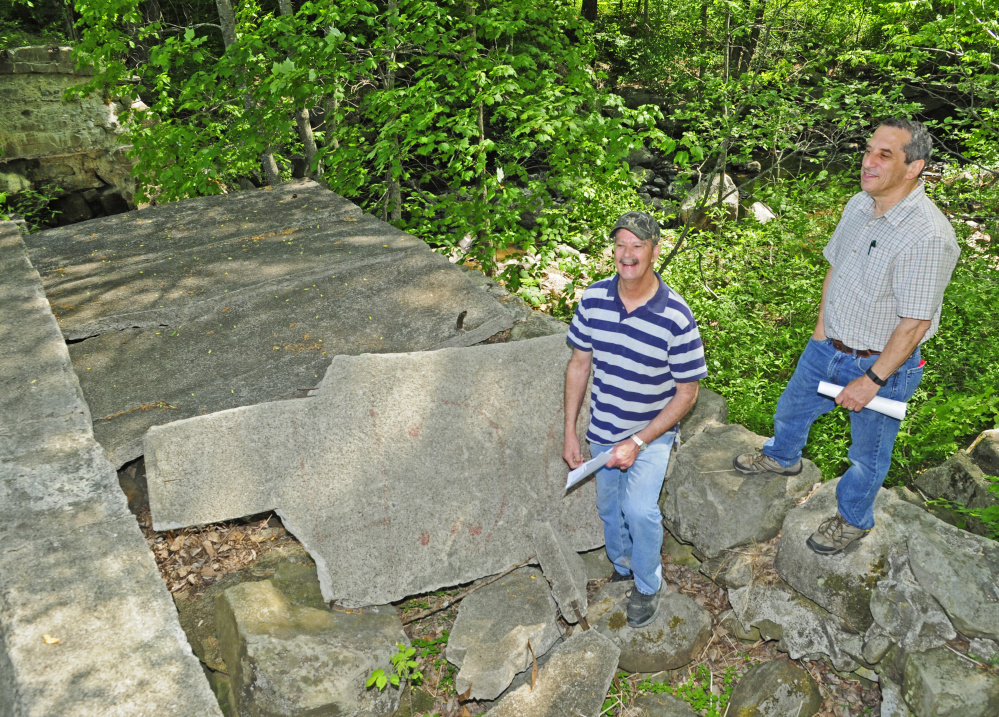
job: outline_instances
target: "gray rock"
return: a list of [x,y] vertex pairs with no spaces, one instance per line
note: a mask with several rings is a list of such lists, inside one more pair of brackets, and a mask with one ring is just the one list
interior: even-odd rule
[[728,411],[726,400],[718,394],[702,387],[699,391],[696,403],[692,409],[680,422],[680,434],[681,440],[685,441],[690,439],[709,426],[727,423]]
[[510,331],[509,341],[517,341],[557,334],[565,335],[568,330],[568,325],[541,311],[531,311],[525,320],[514,324]]
[[532,656],[544,655],[563,634],[557,620],[557,609],[542,572],[535,568],[520,568],[501,579],[474,592],[462,600],[448,643],[446,654],[448,661],[460,668],[455,678],[456,691],[461,695],[469,689],[472,699],[494,700],[510,685],[515,675],[532,666]]
[[583,561],[586,567],[588,581],[607,579],[613,575],[614,569],[613,565],[607,557],[605,549],[602,547],[595,550],[584,552],[580,554]]
[[[686,196],[681,203],[679,214],[682,221],[689,222],[695,227],[703,230],[708,228],[714,224],[707,213],[718,204],[719,187],[721,186],[723,216],[732,221],[738,219],[739,203],[738,190],[733,180],[726,174],[715,176],[710,183],[702,179]],[[702,203],[702,198],[706,191],[709,197]]]
[[670,533],[666,532],[663,543],[662,551],[670,557],[672,563],[694,569],[698,569],[702,562],[695,556],[693,546],[677,541]]
[[861,654],[862,642],[860,636],[852,633],[843,621],[820,606],[796,593],[783,583],[773,585],[757,584],[729,591],[729,599],[736,616],[743,626],[759,628],[764,637],[780,639],[778,647],[793,659],[810,658],[821,655],[827,656],[837,670],[852,671],[859,664],[855,658]]
[[575,550],[593,549],[604,541],[591,480],[565,493],[566,466],[562,460],[562,385],[569,352],[561,335],[526,341],[398,355],[339,356],[334,359],[317,398],[290,400],[233,410],[156,427],[147,434],[145,454],[152,516],[157,530],[218,521],[275,509],[317,562],[324,597],[348,605],[380,604],[501,572],[534,555],[530,526],[538,519],[549,520],[569,538]]
[[639,146],[630,151],[626,159],[628,166],[633,169],[637,167],[651,167],[655,161],[655,155],[643,146]]
[[[927,495],[932,498],[952,501],[969,508],[983,508],[999,505],[999,495],[989,489],[995,484],[975,462],[975,458],[964,451],[960,451],[941,464],[918,475],[915,480],[915,485]],[[969,531],[982,535],[988,535],[988,528],[978,519],[962,515],[961,519],[965,522]],[[982,457],[986,464],[990,461],[989,452],[994,450],[994,444],[988,440],[981,440],[976,447],[976,454]]]
[[754,173],[758,173],[762,171],[762,166],[760,162],[756,161],[748,161],[745,166],[746,171]]
[[295,605],[271,580],[239,584],[226,590],[217,601],[215,619],[222,653],[232,681],[232,689],[240,715],[247,717],[273,715],[302,716],[320,714],[334,714],[354,717],[392,715],[399,705],[400,691],[390,685],[381,691],[365,688],[366,679],[376,668],[391,673],[390,657],[397,652],[397,644],[410,645],[395,609],[389,606],[348,613]]
[[874,503],[875,527],[867,536],[844,552],[833,556],[819,556],[806,547],[806,541],[822,521],[836,514],[836,479],[822,485],[805,503],[789,512],[784,523],[776,563],[778,574],[793,588],[843,619],[858,633],[865,633],[873,620],[870,609],[870,598],[876,584],[887,572],[887,551],[892,544],[902,544],[913,531],[926,529],[931,531],[944,524],[924,511],[898,498],[890,491],[880,490]]
[[32,187],[31,182],[24,176],[15,172],[0,172],[0,193],[11,195]]
[[747,586],[752,580],[756,571],[753,558],[750,554],[739,552],[727,552],[718,557],[701,563],[699,571],[713,581],[727,588],[733,589]]
[[982,471],[991,476],[999,476],[999,428],[982,432],[969,450],[972,458]]
[[870,664],[878,664],[895,644],[884,628],[882,628],[876,621],[872,623],[865,634],[862,649],[862,656],[865,661]]
[[[295,572],[285,567],[279,579],[274,576],[282,565],[303,567],[311,572],[307,577],[314,588],[314,595],[320,600],[317,605],[314,600],[310,606],[319,608],[323,606],[314,564],[302,547],[294,545],[267,551],[244,569],[227,574],[211,585],[198,598],[174,597],[180,622],[195,653],[206,666],[215,671],[227,672],[215,629],[215,604],[218,597],[228,589],[244,582],[256,582],[267,579],[286,584]],[[303,591],[287,589],[283,591],[298,595]]]
[[687,196],[689,192],[693,189],[693,185],[687,181],[672,181],[667,187],[665,191],[668,196],[674,199],[679,199]]
[[551,585],[551,591],[562,617],[571,625],[587,615],[587,599],[586,595],[587,579],[586,567],[582,559],[563,534],[558,531],[547,521],[537,521],[533,527],[534,545],[537,557],[545,577]]
[[967,636],[995,640],[999,639],[999,543],[965,532],[936,520],[936,525],[920,526],[915,530],[911,530],[908,537],[909,562],[918,584],[937,600],[957,630]]
[[589,620],[592,628],[611,639],[621,649],[620,668],[630,672],[655,672],[680,668],[695,659],[706,645],[711,635],[711,616],[706,610],[684,595],[674,592],[666,592],[662,595],[659,613],[652,623],[642,628],[630,628],[626,618],[627,594],[632,588],[631,582],[606,583],[596,592],[591,603]]
[[900,686],[885,676],[881,676],[880,680],[882,701],[880,717],[911,717],[911,713],[902,696]]
[[[187,200],[29,235],[26,239],[66,338],[83,340],[70,345],[70,355],[95,421],[95,435],[116,467],[142,454],[142,437],[149,427],[196,415],[304,395],[317,386],[334,355],[399,352],[475,344],[513,325],[511,314],[491,296],[472,285],[458,269],[419,240],[361,212],[358,207],[310,181],[294,181],[264,190]],[[457,327],[457,316],[467,310],[461,331]]]
[[486,713],[490,717],[563,717],[567,715],[586,717],[597,717],[617,668],[620,649],[612,642],[592,629],[588,631],[577,631],[554,651],[544,668],[540,670],[538,680],[533,689],[525,685],[508,694]]
[[918,584],[910,568],[907,551],[901,545],[891,545],[887,555],[888,569],[886,575],[879,580],[871,597],[870,606],[874,620],[891,640],[907,650],[920,652],[939,646],[956,637],[956,632],[937,601]]
[[904,665],[904,675],[901,687],[904,700],[915,715],[934,715],[953,717],[993,717],[999,713],[999,676],[979,669],[974,663],[943,647],[920,653],[906,653]]
[[[724,550],[770,539],[776,535],[786,514],[820,477],[818,469],[807,460],[802,474],[793,477],[772,475],[748,476],[735,471],[731,462],[736,455],[760,447],[764,439],[737,425],[717,425],[708,427],[688,441],[677,454],[674,467],[665,482],[660,504],[667,529],[679,539],[694,545],[699,553],[709,558],[717,557]],[[733,515],[740,515],[740,520],[729,519]]]
[[759,628],[753,627],[747,629],[739,620],[733,609],[729,609],[721,613],[718,617],[718,623],[726,630],[732,634],[738,639],[743,642],[754,643],[762,638]]
[[637,698],[628,714],[637,717],[697,717],[689,704],[678,698],[668,694],[646,694]]
[[994,640],[978,638],[972,638],[970,641],[969,653],[976,655],[980,661],[994,661],[999,658],[999,642]]
[[[640,185],[649,185],[655,178],[655,174],[652,170],[639,167],[631,169],[631,174]],[[648,192],[647,188],[643,187],[643,191],[647,194]]]
[[114,471],[93,439],[89,415],[64,342],[15,225],[0,222],[0,417],[0,599],[0,714],[33,717],[69,714],[85,717],[122,717],[140,714],[221,715],[215,699],[176,619],[171,600],[136,521],[129,512]]
[[758,201],[751,204],[748,210],[748,214],[754,218],[757,223],[762,224],[766,224],[777,218],[772,209],[763,202]]
[[728,706],[729,713],[735,715],[752,714],[761,717],[810,717],[818,712],[822,699],[818,686],[809,673],[800,666],[781,660],[774,660],[754,667],[741,677],[732,692]]

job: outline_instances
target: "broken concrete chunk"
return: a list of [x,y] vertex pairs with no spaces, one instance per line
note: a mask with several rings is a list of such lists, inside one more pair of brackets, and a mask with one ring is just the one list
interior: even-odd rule
[[582,631],[578,630],[555,650],[542,670],[533,689],[527,684],[508,694],[486,713],[490,717],[563,717],[567,715],[590,717],[598,716],[618,665],[619,649],[614,643],[594,630]]
[[273,508],[316,560],[324,598],[351,605],[379,604],[496,574],[535,555],[530,528],[536,520],[549,520],[578,552],[603,544],[603,527],[596,511],[592,480],[566,493],[563,489],[567,470],[562,458],[562,389],[569,352],[562,337],[554,336],[520,342],[407,354],[335,357],[317,397],[242,408],[153,428],[146,437],[146,466],[154,528],[161,529],[232,519]]
[[399,706],[400,690],[390,685],[381,691],[365,687],[366,680],[375,669],[391,670],[391,656],[396,653],[398,644],[409,645],[396,610],[389,606],[348,613],[295,605],[271,579],[232,586],[217,599],[215,620],[221,651],[230,674],[233,693],[240,715],[247,717],[278,715],[297,717],[319,714],[330,714],[372,717],[390,717]]
[[662,594],[659,613],[652,623],[642,628],[628,627],[626,614],[627,594],[634,586],[629,582],[606,583],[596,593],[591,603],[589,620],[593,628],[613,641],[621,649],[620,668],[630,672],[655,672],[679,668],[691,662],[707,644],[711,634],[711,615],[687,596],[674,592]]
[[586,565],[568,540],[547,521],[539,521],[533,525],[534,545],[539,563],[546,578],[551,583],[551,590],[563,618],[571,624],[585,618],[587,611],[586,589],[587,579]]
[[472,699],[491,700],[499,696],[510,684],[516,674],[531,667],[533,659],[546,653],[562,634],[557,618],[556,605],[541,571],[535,568],[520,568],[501,579],[470,594],[462,602],[449,639],[446,654],[448,660],[460,668],[455,678],[456,691],[462,695],[467,689]]

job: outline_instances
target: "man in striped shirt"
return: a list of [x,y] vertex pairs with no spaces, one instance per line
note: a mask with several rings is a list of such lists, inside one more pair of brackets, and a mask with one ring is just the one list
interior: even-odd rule
[[652,622],[658,611],[662,589],[661,550],[664,532],[658,502],[679,421],[695,403],[700,379],[707,375],[700,335],[688,305],[653,270],[660,253],[658,224],[650,215],[640,212],[627,212],[617,221],[610,235],[613,240],[616,275],[589,286],[581,298],[566,338],[573,352],[566,372],[564,458],[572,469],[584,461],[575,427],[592,368],[593,376],[590,403],[590,424],[586,435],[593,456],[608,450],[612,456],[596,475],[598,513],[603,521],[606,549],[615,570],[613,580],[635,579],[627,608],[628,625],[639,628]]
[[[925,194],[920,175],[931,155],[931,136],[921,123],[903,119],[890,119],[879,126],[867,144],[860,171],[861,192],[851,198],[823,254],[830,263],[825,279],[815,329],[776,408],[773,437],[758,451],[737,456],[733,466],[742,473],[795,475],[802,470],[801,456],[812,422],[838,405],[850,410],[852,443],[848,455],[851,465],[837,484],[838,513],[822,522],[807,541],[808,548],[821,555],[836,555],[865,536],[874,525],[874,500],[890,467],[893,447],[900,421],[864,407],[876,396],[903,401],[910,400],[924,373],[919,346],[932,336],[939,326],[943,295],[959,256],[954,230],[947,218]],[[835,400],[816,393],[819,381],[845,386]]]

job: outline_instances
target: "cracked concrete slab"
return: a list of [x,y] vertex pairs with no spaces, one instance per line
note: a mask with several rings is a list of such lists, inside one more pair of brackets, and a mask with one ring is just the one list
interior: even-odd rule
[[[567,469],[562,459],[562,400],[564,373],[570,354],[562,335],[524,341],[427,352],[334,357],[317,397],[261,404],[155,427],[146,435],[145,452],[153,527],[163,529],[230,519],[274,509],[317,562],[324,598],[348,605],[379,604],[498,573],[530,558],[535,551],[531,526],[535,520],[549,520],[577,552],[603,544],[602,524],[596,512],[593,480],[564,492]],[[585,430],[587,415],[582,415],[578,428]]]
[[[363,213],[355,205],[311,181],[295,181],[264,190],[178,202],[38,233],[25,239],[63,333],[69,341],[73,364],[93,413],[95,435],[116,468],[141,455],[141,438],[148,428],[182,418],[264,402],[304,396],[317,385],[334,355],[415,351],[471,345],[512,326],[509,311],[423,242]],[[456,319],[466,312],[460,330]]]

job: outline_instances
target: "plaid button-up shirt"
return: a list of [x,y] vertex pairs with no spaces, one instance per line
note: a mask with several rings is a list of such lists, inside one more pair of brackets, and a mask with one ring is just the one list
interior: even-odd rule
[[917,187],[881,217],[874,217],[875,201],[864,191],[850,199],[823,254],[833,267],[824,308],[824,326],[827,337],[838,339],[852,348],[882,352],[901,318],[930,320],[931,324],[922,341],[929,339],[938,329],[943,295],[960,253],[952,225],[926,195],[921,180]]

